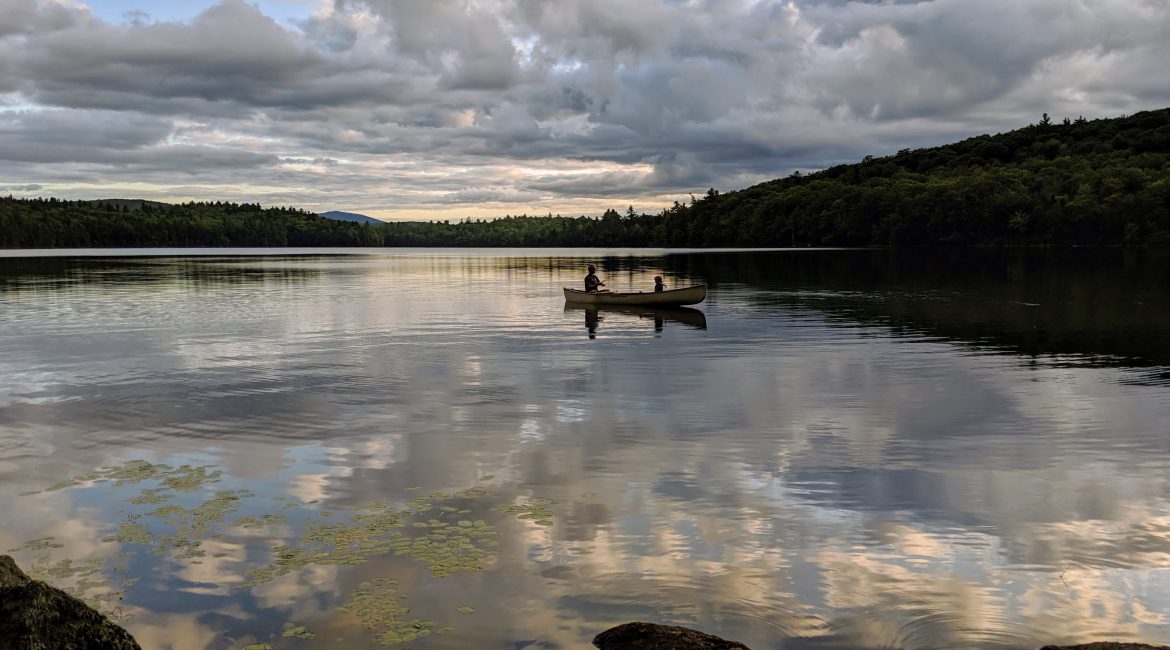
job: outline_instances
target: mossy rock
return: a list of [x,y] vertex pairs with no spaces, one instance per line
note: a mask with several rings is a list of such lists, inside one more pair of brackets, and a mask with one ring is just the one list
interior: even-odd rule
[[617,626],[598,634],[593,640],[593,645],[602,650],[750,650],[745,645],[687,628],[640,622],[634,622]]
[[48,584],[30,579],[9,556],[0,555],[0,645],[9,650],[142,650],[130,634],[78,599]]
[[1112,641],[1103,641],[1095,643],[1084,643],[1080,645],[1046,645],[1039,650],[1170,650],[1170,645],[1150,645],[1143,643],[1119,643]]

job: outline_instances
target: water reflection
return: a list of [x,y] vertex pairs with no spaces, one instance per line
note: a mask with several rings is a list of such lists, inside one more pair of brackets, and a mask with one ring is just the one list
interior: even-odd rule
[[699,309],[684,307],[673,307],[669,308],[657,307],[610,305],[585,305],[573,303],[566,303],[564,309],[566,314],[584,312],[585,326],[590,338],[595,338],[599,324],[604,322],[605,314],[621,318],[624,324],[644,322],[653,325],[653,331],[660,334],[663,330],[666,322],[672,322],[702,330],[708,329],[705,313]]
[[1170,251],[1130,249],[1014,250],[958,250],[902,252],[892,251],[828,251],[822,252],[689,255],[667,256],[662,265],[675,275],[708,277],[714,291],[733,291],[761,307],[802,309],[839,318],[845,322],[881,326],[900,334],[934,337],[986,350],[1002,350],[1048,365],[1136,366],[1157,369],[1170,365],[1170,292],[1163,279],[1170,267]]
[[227,286],[256,282],[278,284],[307,281],[320,274],[320,269],[297,258],[271,257],[259,262],[255,260],[243,261],[239,257],[210,257],[198,258],[140,258],[128,259],[51,257],[41,258],[0,257],[0,294],[64,289],[100,283],[106,286],[131,283],[138,285],[157,285],[176,284],[193,288]]
[[[67,260],[7,274],[0,296],[0,550],[89,596],[122,592],[121,612],[144,646],[225,649],[262,641],[280,648],[370,648],[415,634],[411,647],[588,647],[588,638],[610,625],[638,618],[697,626],[760,648],[1034,648],[1049,642],[1118,639],[1170,642],[1170,397],[1165,386],[1131,380],[1165,370],[1161,314],[1137,309],[1108,316],[1108,327],[1147,339],[1143,348],[1087,333],[1111,304],[1166,300],[1148,278],[1149,262],[1095,264],[1023,261],[1024,274],[1003,273],[1003,257],[959,265],[890,259],[879,252],[529,257],[411,252],[379,256],[194,260]],[[663,273],[675,284],[707,281],[713,288],[702,310],[566,310],[560,287],[574,282],[589,259],[632,287]],[[1039,350],[1021,345],[1037,322],[1050,331]],[[351,603],[389,623],[368,631]],[[1017,306],[1003,297],[1041,298],[1041,307]],[[592,326],[604,346],[581,336]],[[302,627],[315,637],[283,636]]]

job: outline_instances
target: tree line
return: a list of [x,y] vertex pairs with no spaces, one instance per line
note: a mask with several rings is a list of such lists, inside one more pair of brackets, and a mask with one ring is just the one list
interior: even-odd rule
[[1004,134],[979,136],[950,145],[897,153],[807,175],[799,174],[721,195],[713,191],[692,206],[676,206],[665,214],[662,242],[674,246],[745,246],[758,242],[781,246],[930,245],[987,245],[1168,244],[1170,235],[1170,108],[1121,118],[1090,121],[1081,118],[1055,123],[1045,114],[1038,123]]
[[264,208],[257,204],[196,202],[174,205],[145,201],[66,201],[55,199],[18,199],[0,197],[0,248],[197,247],[252,247],[379,246],[383,244],[383,233],[379,228],[357,223],[328,220],[300,209],[285,207]]
[[170,205],[138,201],[76,201],[0,198],[0,247],[229,246],[615,246],[642,247],[1017,245],[1166,245],[1170,237],[1170,108],[1115,119],[1053,121],[1046,114],[1037,123],[1003,134],[979,136],[945,146],[911,150],[806,174],[797,173],[738,191],[721,193],[714,189],[651,215],[609,210],[599,218],[519,215],[497,219],[454,222],[397,222],[379,225],[332,221],[295,208],[263,208],[257,204],[201,203]]

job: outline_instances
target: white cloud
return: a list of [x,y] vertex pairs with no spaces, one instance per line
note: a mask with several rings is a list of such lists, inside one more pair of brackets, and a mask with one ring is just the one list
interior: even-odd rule
[[[395,209],[462,217],[476,196],[490,197],[500,213],[597,212],[597,197],[652,207],[713,186],[725,190],[807,169],[1024,125],[1040,115],[1103,117],[1169,105],[1170,5],[1148,0],[1016,0],[884,2],[711,0],[705,3],[501,0],[477,1],[333,0],[294,25],[243,0],[222,0],[188,22],[104,22],[83,7],[40,0],[8,0],[0,17],[0,104],[22,108],[0,112],[0,186],[49,186],[65,196],[93,196],[99,187],[146,183],[146,198],[201,198],[297,203],[314,210],[345,206],[393,217]],[[281,165],[288,159],[335,160],[329,167]],[[506,170],[542,167],[555,181]]]

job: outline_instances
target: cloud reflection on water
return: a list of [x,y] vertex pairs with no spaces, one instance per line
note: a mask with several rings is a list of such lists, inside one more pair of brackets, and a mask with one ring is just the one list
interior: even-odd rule
[[[696,625],[762,648],[788,637],[785,647],[1027,647],[1058,640],[1170,639],[1170,593],[1158,583],[1170,556],[1170,482],[1166,478],[1170,403],[1163,387],[1126,384],[1127,368],[1024,366],[1012,355],[975,354],[957,343],[896,335],[876,325],[828,323],[807,308],[755,303],[750,288],[729,286],[703,306],[710,329],[641,327],[609,340],[583,337],[580,313],[565,314],[556,288],[576,281],[575,267],[473,258],[303,258],[287,262],[309,273],[261,273],[250,281],[145,282],[117,271],[70,287],[7,289],[4,323],[0,415],[5,421],[0,509],[21,514],[0,531],[6,549],[50,533],[77,560],[110,555],[113,544],[94,544],[116,525],[125,494],[102,486],[21,497],[14,495],[124,459],[211,464],[226,472],[221,489],[252,489],[249,514],[287,514],[290,521],[207,543],[220,556],[196,565],[146,558],[132,572],[163,566],[163,574],[128,590],[132,632],[161,645],[168,630],[185,630],[186,647],[234,648],[226,639],[279,633],[283,619],[330,632],[297,646],[331,648],[341,634],[353,648],[370,641],[352,619],[334,613],[365,576],[394,575],[414,614],[457,626],[455,633],[428,638],[428,647],[458,647],[472,639],[582,647],[605,626],[641,618]],[[360,503],[482,484],[503,500],[526,494],[561,499],[552,528],[506,519],[500,521],[501,554],[489,571],[437,579],[401,558],[376,558],[360,568],[313,566],[248,591],[234,590],[244,564],[264,564],[271,547],[295,540],[304,517],[329,509],[342,520]],[[653,276],[655,260],[643,261],[637,273]],[[453,608],[466,604],[478,611],[461,617]],[[116,306],[102,289],[113,283]]]

